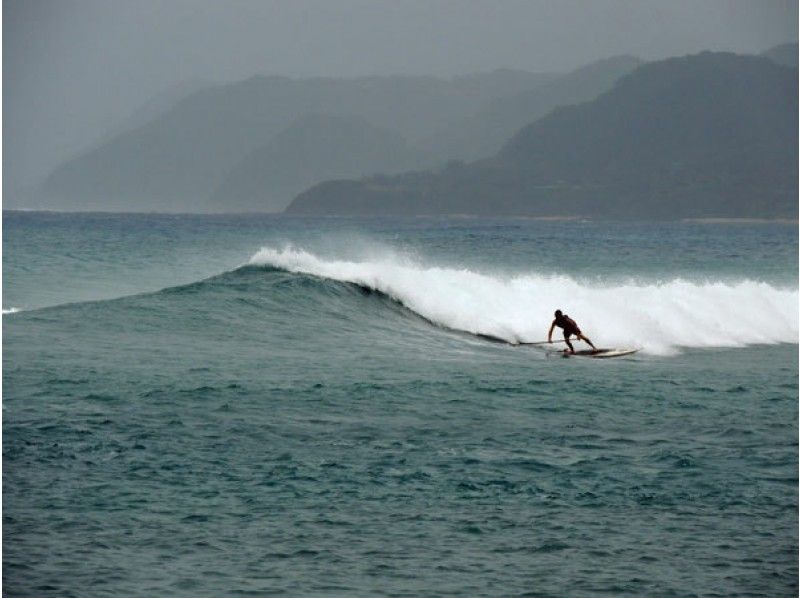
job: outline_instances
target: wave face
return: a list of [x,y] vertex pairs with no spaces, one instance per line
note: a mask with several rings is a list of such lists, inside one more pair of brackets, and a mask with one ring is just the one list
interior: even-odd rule
[[584,332],[599,346],[637,346],[650,353],[671,354],[681,347],[739,347],[751,344],[796,343],[798,335],[798,291],[752,280],[696,282],[678,278],[659,282],[638,282],[633,279],[624,283],[589,282],[568,276],[534,273],[505,275],[424,264],[408,256],[389,253],[361,261],[329,259],[301,249],[287,246],[280,248],[264,247],[250,259],[250,264],[268,266],[354,284],[383,293],[430,321],[447,328],[498,337],[512,343],[544,340],[554,309],[559,308],[576,319]]

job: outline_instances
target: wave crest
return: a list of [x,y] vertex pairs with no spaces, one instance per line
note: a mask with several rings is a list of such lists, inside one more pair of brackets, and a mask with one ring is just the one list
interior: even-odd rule
[[356,284],[382,292],[428,320],[448,328],[498,337],[513,343],[538,341],[545,338],[555,309],[559,308],[576,319],[584,332],[599,346],[638,346],[651,353],[670,354],[680,347],[737,347],[751,344],[798,343],[798,290],[777,288],[764,282],[746,279],[730,282],[695,282],[682,279],[644,283],[633,281],[622,284],[581,281],[568,276],[533,273],[505,276],[460,269],[426,265],[404,256],[390,255],[360,261],[331,259],[289,246],[280,249],[264,247],[250,259],[250,264],[268,266]]

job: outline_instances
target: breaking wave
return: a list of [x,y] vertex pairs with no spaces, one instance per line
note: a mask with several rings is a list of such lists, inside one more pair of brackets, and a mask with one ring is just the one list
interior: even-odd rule
[[532,272],[514,275],[504,275],[425,264],[407,256],[391,254],[363,259],[333,259],[288,246],[282,248],[264,247],[250,259],[250,264],[268,266],[362,286],[385,294],[421,316],[443,327],[500,338],[512,343],[544,340],[555,309],[560,308],[578,322],[585,334],[599,346],[637,346],[650,353],[669,354],[681,347],[737,347],[753,344],[798,343],[798,289],[780,288],[757,280],[715,281],[698,282],[679,278],[657,282],[632,280],[622,283],[588,282],[568,276]]

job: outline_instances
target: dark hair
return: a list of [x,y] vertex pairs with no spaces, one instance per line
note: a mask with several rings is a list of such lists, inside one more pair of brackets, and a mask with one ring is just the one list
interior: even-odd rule
[[562,314],[561,310],[556,310],[555,312],[555,316],[558,317],[562,316]]

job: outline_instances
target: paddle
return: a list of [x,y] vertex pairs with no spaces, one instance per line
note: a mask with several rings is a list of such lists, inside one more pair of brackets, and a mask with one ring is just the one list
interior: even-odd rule
[[[550,341],[526,342],[513,342],[503,338],[483,333],[476,333],[476,336],[485,340],[498,343],[509,344],[516,346],[532,346],[549,344]],[[563,339],[551,341],[556,343],[562,343],[567,342]]]

